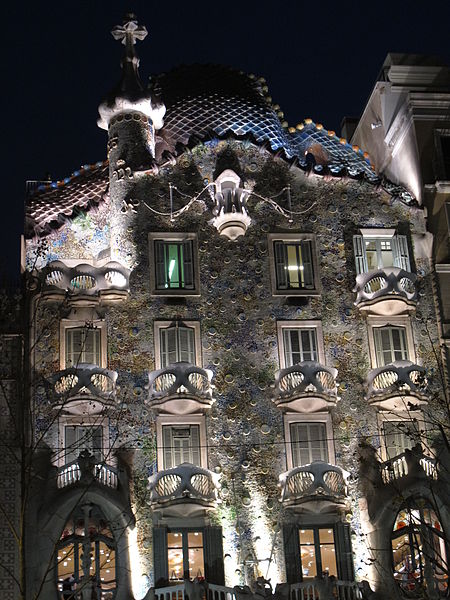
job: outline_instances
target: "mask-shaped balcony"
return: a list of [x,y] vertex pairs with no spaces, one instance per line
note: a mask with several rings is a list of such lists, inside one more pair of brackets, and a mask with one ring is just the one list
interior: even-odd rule
[[154,510],[160,510],[167,516],[181,516],[185,517],[203,514],[206,511],[214,509],[218,501],[218,484],[220,476],[206,469],[188,463],[184,463],[176,467],[158,472],[149,478],[150,504]]
[[427,404],[425,393],[427,384],[424,368],[409,361],[396,361],[392,363],[372,370],[368,373],[368,393],[367,398],[369,403],[385,410],[409,410],[423,404]]
[[102,303],[111,304],[119,302],[127,298],[129,291],[129,270],[116,262],[110,262],[101,267],[96,267],[86,264],[80,264],[74,267],[68,267],[61,261],[53,261],[44,269],[43,297],[48,300],[62,301],[67,297],[70,303],[79,306],[92,306],[101,300]]
[[426,455],[423,451],[420,445],[419,445],[410,450],[408,449],[402,453],[395,457],[380,464],[382,480],[385,484],[406,482],[406,478],[416,477],[436,480],[438,476],[436,460]]
[[357,293],[355,304],[360,310],[369,314],[391,316],[413,311],[416,305],[417,292],[416,283],[416,275],[396,267],[386,267],[381,269],[371,271],[357,275],[356,280],[356,285],[353,291]]
[[80,453],[78,459],[59,468],[57,474],[57,486],[59,490],[79,483],[88,485],[94,483],[113,489],[117,489],[118,485],[118,473],[116,468],[103,462],[99,462],[87,449]]
[[287,508],[297,508],[314,512],[323,512],[334,508],[338,505],[345,505],[347,494],[347,482],[349,473],[338,467],[319,460],[306,465],[294,468],[280,475],[279,479],[282,492],[281,500]]
[[71,414],[78,415],[99,414],[105,407],[114,403],[116,394],[116,388],[117,372],[99,367],[91,364],[81,363],[76,367],[72,367],[58,372],[51,378],[53,395],[56,399],[55,407]]
[[314,361],[305,361],[276,372],[274,402],[280,409],[304,413],[309,413],[335,406],[338,400],[336,384],[337,370]]
[[198,367],[187,362],[177,362],[166,367],[149,373],[149,393],[148,402],[149,406],[159,413],[165,413],[177,415],[183,415],[206,410],[210,408],[214,401],[212,397],[212,371]]

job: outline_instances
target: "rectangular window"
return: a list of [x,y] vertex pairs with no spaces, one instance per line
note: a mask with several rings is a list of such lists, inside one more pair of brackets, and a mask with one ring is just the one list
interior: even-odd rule
[[199,294],[199,275],[197,261],[197,238],[195,234],[187,233],[150,233],[149,237],[150,251],[150,262],[151,266],[150,273],[151,293],[155,295],[180,296]]
[[399,360],[408,360],[408,349],[407,344],[406,329],[403,327],[386,326],[373,329],[377,367],[381,367]]
[[187,362],[192,364],[196,364],[195,345],[195,330],[192,328],[176,324],[173,326],[160,329],[160,363],[162,368],[177,362]]
[[65,425],[64,431],[65,464],[76,460],[82,450],[87,449],[100,462],[103,457],[103,426]]
[[412,421],[393,421],[389,420],[383,422],[382,429],[387,459],[391,459],[403,453],[407,449],[411,449],[416,443],[418,439],[417,432],[418,434],[417,427]]
[[167,532],[167,546],[168,558],[167,556],[169,581],[174,582],[181,581],[185,579],[204,578],[205,574],[204,556],[203,535],[202,531],[192,531],[180,530]]
[[306,295],[317,294],[319,285],[318,278],[318,269],[314,236],[302,234],[270,234],[268,238],[270,258],[272,265],[271,273],[273,290],[274,295]]
[[310,463],[316,460],[321,460],[328,462],[329,458],[328,453],[328,444],[326,423],[322,422],[294,422],[290,424],[290,435],[292,451],[292,463],[293,467],[302,466]]
[[65,329],[65,368],[76,366],[82,363],[86,363],[101,366],[101,331],[99,328],[77,327]]
[[317,332],[316,328],[283,328],[283,334],[284,350],[285,368],[304,361],[318,361],[317,340]]
[[200,429],[199,425],[163,425],[162,429],[163,447],[163,469],[169,469],[180,465],[183,463],[189,463],[197,466],[201,466],[200,444]]
[[357,274],[369,272],[375,270],[392,267],[398,267],[410,272],[410,264],[407,240],[406,236],[396,234],[394,230],[369,230],[366,234],[353,236],[355,260]]
[[302,575],[304,579],[312,578],[317,576],[321,576],[324,572],[337,577],[337,567],[334,531],[332,527],[322,527],[320,528],[307,528],[299,530],[299,540],[301,564]]

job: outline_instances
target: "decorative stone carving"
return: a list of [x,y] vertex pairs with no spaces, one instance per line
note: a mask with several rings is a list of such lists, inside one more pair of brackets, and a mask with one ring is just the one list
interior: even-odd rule
[[284,410],[293,410],[297,412],[308,413],[335,406],[338,401],[336,383],[337,369],[325,366],[315,361],[304,361],[290,367],[277,371],[275,375],[275,396],[273,400],[278,407]]
[[396,361],[385,366],[373,369],[369,372],[367,380],[368,386],[368,391],[367,398],[370,403],[381,408],[388,410],[403,410],[423,404],[428,404],[425,395],[427,384],[425,376],[426,371],[424,368],[409,361]]
[[245,234],[247,229],[251,223],[251,219],[247,211],[247,206],[246,202],[249,195],[249,191],[239,187],[240,179],[233,170],[226,169],[215,181],[216,186],[215,201],[216,203],[213,212],[215,216],[212,222],[220,234],[227,237],[232,241]]
[[386,267],[384,268],[359,274],[356,278],[356,285],[353,291],[357,293],[355,304],[362,310],[373,314],[389,316],[400,314],[406,311],[410,311],[415,309],[415,303],[417,298],[416,275],[396,267]]

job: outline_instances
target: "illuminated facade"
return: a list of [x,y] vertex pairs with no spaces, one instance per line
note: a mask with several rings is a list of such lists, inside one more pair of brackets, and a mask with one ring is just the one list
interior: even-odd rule
[[27,577],[30,594],[42,587],[42,597],[140,599],[185,590],[188,596],[270,596],[268,579],[279,597],[360,599],[373,597],[394,598],[410,593],[434,599],[447,594],[446,536],[450,523],[447,505],[448,459],[439,442],[437,422],[445,422],[444,390],[434,350],[440,339],[435,314],[431,249],[423,210],[410,189],[377,175],[364,151],[308,119],[291,129],[271,102],[264,80],[220,67],[182,67],[154,79],[150,90],[140,82],[134,44],[147,34],[132,16],[112,32],[125,45],[121,83],[100,106],[99,126],[108,131],[108,160],[83,168],[64,180],[39,189],[28,201],[26,256],[30,292],[33,431],[40,440],[29,510],[36,524],[29,532]]

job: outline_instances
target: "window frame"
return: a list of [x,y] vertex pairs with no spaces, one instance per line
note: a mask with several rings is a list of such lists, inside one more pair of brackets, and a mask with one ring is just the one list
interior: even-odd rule
[[[199,268],[198,245],[197,233],[177,232],[152,232],[148,234],[149,249],[150,281],[150,296],[163,297],[184,296],[196,297],[200,296],[200,279]],[[175,243],[192,242],[192,257],[193,279],[193,289],[184,288],[158,289],[157,285],[156,264],[156,249],[155,242],[160,241],[167,243],[173,242]]]
[[109,419],[101,415],[84,416],[82,417],[78,416],[64,415],[59,419],[58,426],[58,451],[54,459],[56,466],[63,467],[67,464],[66,460],[65,433],[65,428],[70,426],[102,428],[102,447],[101,451],[103,460],[107,459],[108,464],[112,466],[116,466],[116,459],[111,450],[109,434]]
[[322,322],[319,320],[304,320],[300,321],[277,321],[277,331],[279,355],[279,363],[281,369],[287,368],[285,357],[286,351],[284,338],[284,334],[286,330],[314,329],[316,333],[317,351],[318,356],[317,361],[321,364],[325,364],[325,359],[323,341],[323,337]]
[[[356,274],[369,273],[388,267],[378,266],[372,269],[368,269],[367,257],[367,253],[365,245],[366,241],[374,240],[378,242],[385,240],[391,240],[391,252],[393,265],[402,268],[408,272],[412,272],[411,257],[409,250],[408,236],[399,234],[396,228],[360,228],[358,234],[353,235],[353,249],[355,264]],[[376,249],[378,262],[381,249]],[[360,249],[357,248],[357,239],[361,245]],[[399,264],[395,265],[396,259]]]
[[328,464],[335,465],[335,453],[333,439],[333,430],[330,412],[317,412],[319,413],[304,414],[286,413],[284,416],[284,425],[285,447],[287,469],[288,471],[294,468],[293,453],[292,454],[293,443],[291,436],[291,424],[296,423],[325,423],[327,440],[328,460]]
[[333,544],[335,555],[336,572],[335,577],[339,578],[340,565],[339,560],[339,549],[335,527],[335,523],[327,524],[316,523],[312,524],[300,524],[297,528],[297,536],[299,552],[300,566],[300,570],[302,581],[306,581],[313,580],[315,576],[303,576],[303,568],[301,554],[301,530],[313,530],[315,555],[317,576],[321,576],[322,572],[324,572],[322,568],[319,571],[319,566],[322,567],[322,555],[321,550],[322,544],[319,537],[319,530],[331,529],[333,533]]
[[384,433],[384,423],[389,422],[409,422],[414,423],[420,433],[422,439],[426,439],[426,427],[423,412],[419,410],[413,411],[380,411],[377,416],[380,439],[380,456],[383,463],[393,458],[388,456],[386,441]]
[[195,425],[199,426],[199,445],[200,467],[207,469],[208,465],[207,437],[206,434],[206,423],[204,415],[159,415],[156,419],[157,457],[157,464],[158,472],[166,470],[164,466],[164,448],[163,427],[168,426],[173,426],[178,427]]
[[161,343],[160,334],[161,330],[173,327],[175,323],[193,329],[194,335],[194,346],[195,366],[202,366],[200,321],[178,320],[180,321],[172,320],[165,320],[163,321],[154,321],[154,355],[155,369],[158,370],[162,368],[161,355]]
[[[272,296],[281,296],[285,297],[296,296],[321,296],[321,286],[319,274],[319,263],[318,256],[316,235],[311,233],[272,233],[268,235],[268,246],[270,266],[270,272],[272,291]],[[290,288],[284,289],[278,288],[276,270],[276,265],[274,245],[278,241],[286,244],[291,243],[300,243],[306,241],[310,241],[312,271],[314,288]]]
[[[190,547],[188,538],[190,533],[201,533],[202,537],[203,567],[203,577],[206,578],[207,558],[205,548],[205,527],[174,527],[167,527],[166,534],[167,555],[166,558],[169,578],[168,579],[169,585],[176,585],[176,582],[183,581],[187,573],[191,577],[189,574],[189,551]],[[183,577],[180,579],[170,579],[169,562],[169,552],[171,548],[169,548],[168,537],[170,533],[177,533],[182,535],[182,543],[181,547],[183,556]]]
[[60,322],[60,369],[62,370],[73,367],[66,366],[66,334],[67,330],[71,329],[86,328],[86,322],[92,323],[93,328],[99,330],[100,334],[100,361],[99,368],[107,368],[107,328],[105,320],[95,319],[91,321],[87,319],[82,320],[62,319]]
[[394,327],[400,327],[405,329],[407,348],[407,357],[406,359],[416,364],[416,357],[414,339],[410,317],[405,316],[385,317],[371,316],[367,317],[369,351],[372,367],[373,368],[378,368],[374,329],[378,329],[389,326]]

